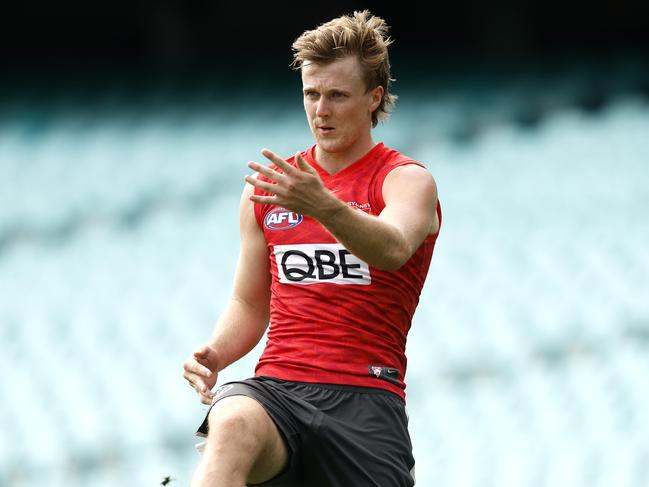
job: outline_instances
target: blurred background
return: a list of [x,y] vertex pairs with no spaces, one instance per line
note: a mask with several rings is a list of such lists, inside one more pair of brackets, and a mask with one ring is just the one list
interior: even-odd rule
[[[275,2],[143,1],[127,2],[25,2],[4,7],[0,26],[0,486],[154,486],[170,475],[176,485],[187,485],[198,459],[193,434],[205,410],[182,378],[182,361],[206,339],[227,299],[238,250],[238,203],[248,160],[259,160],[262,146],[287,156],[313,143],[302,111],[299,75],[289,70],[291,42],[304,30],[354,9],[369,8],[392,26],[394,91],[401,97],[391,119],[376,129],[374,137],[426,164],[437,180],[445,221],[409,339],[408,402],[419,486],[428,487],[637,487],[649,485],[649,11],[647,2],[458,2],[438,4],[336,1],[305,5]],[[223,382],[252,375],[259,348],[220,375]]]

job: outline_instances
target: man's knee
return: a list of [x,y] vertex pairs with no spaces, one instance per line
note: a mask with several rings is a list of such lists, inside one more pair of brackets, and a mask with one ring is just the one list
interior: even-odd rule
[[263,408],[255,400],[245,396],[230,396],[219,401],[212,408],[208,417],[209,427],[208,441],[212,443],[217,442],[224,442],[230,449],[238,444],[247,448],[253,448],[264,441],[264,430],[267,414]]
[[209,423],[208,444],[207,448],[214,455],[232,458],[231,462],[237,465],[236,469],[247,472],[248,480],[257,483],[271,478],[282,470],[288,459],[288,452],[280,433],[265,409],[255,400],[246,396],[230,396],[219,401],[212,407],[208,419]]
[[277,427],[264,408],[254,399],[244,396],[230,396],[219,401],[211,408],[208,418],[209,429],[207,442],[201,461],[192,481],[192,486],[222,485],[243,485],[247,483],[262,483],[274,477],[284,469],[289,457],[288,449]]

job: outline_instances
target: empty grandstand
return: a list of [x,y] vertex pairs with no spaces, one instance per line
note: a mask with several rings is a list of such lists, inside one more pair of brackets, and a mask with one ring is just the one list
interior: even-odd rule
[[[642,86],[645,74],[634,60],[597,79],[582,70],[561,72],[538,81],[532,72],[509,85],[480,72],[454,79],[429,78],[430,89],[405,90],[392,120],[377,130],[377,138],[426,163],[438,181],[445,222],[409,340],[408,401],[419,485],[442,487],[514,486],[639,487],[649,484],[649,270],[649,104]],[[258,150],[264,146],[286,155],[312,143],[298,98],[272,103],[260,98],[227,98],[203,85],[182,93],[155,84],[145,96],[122,85],[88,94],[60,92],[43,99],[28,88],[3,101],[0,128],[0,433],[0,486],[155,486],[168,474],[185,486],[198,459],[192,435],[204,411],[181,377],[181,364],[188,352],[206,337],[228,294],[238,246],[237,206],[248,159],[260,160]],[[220,375],[222,381],[250,375],[260,347]]]

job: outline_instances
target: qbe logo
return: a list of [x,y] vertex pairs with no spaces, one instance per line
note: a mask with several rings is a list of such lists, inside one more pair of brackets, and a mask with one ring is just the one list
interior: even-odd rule
[[264,219],[264,225],[271,230],[284,230],[295,227],[301,223],[303,219],[302,215],[283,208],[276,208],[267,213]]
[[295,284],[307,284],[328,283],[346,285],[371,285],[371,277],[368,264],[358,258],[352,254],[340,244],[300,244],[296,245],[274,245],[274,252],[277,264],[280,283]]

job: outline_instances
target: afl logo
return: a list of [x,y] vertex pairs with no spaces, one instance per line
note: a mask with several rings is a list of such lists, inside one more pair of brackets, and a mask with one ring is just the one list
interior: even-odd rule
[[267,213],[264,219],[264,225],[271,230],[284,230],[295,227],[301,223],[303,219],[302,215],[283,208],[277,208]]

